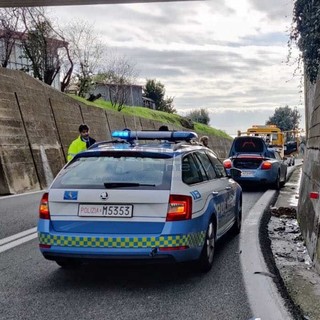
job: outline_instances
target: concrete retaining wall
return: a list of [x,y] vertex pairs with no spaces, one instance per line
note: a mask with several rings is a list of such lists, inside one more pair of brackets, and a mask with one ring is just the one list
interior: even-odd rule
[[[125,115],[120,112],[92,107],[82,104],[22,72],[8,69],[0,68],[0,195],[13,194],[42,189],[48,187],[54,177],[66,162],[67,149],[72,140],[78,136],[78,128],[80,123],[87,123],[91,130],[91,134],[97,141],[110,140],[112,131],[122,129],[126,127],[144,130],[151,130],[158,129],[163,123],[137,117]],[[231,144],[231,140],[214,137],[210,137],[211,146],[222,159],[226,157]],[[182,129],[168,124],[169,129]]]
[[320,272],[320,199],[310,199],[310,192],[318,192],[320,195],[320,80],[316,85],[312,85],[306,82],[305,89],[306,104],[305,108],[306,114],[307,144],[305,152],[300,189],[298,212],[298,217],[301,230],[310,256],[314,262],[319,272]]

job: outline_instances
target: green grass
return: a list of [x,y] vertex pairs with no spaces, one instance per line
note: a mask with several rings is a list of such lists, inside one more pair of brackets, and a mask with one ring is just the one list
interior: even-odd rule
[[[183,128],[179,120],[184,117],[177,114],[171,114],[161,111],[157,111],[150,109],[142,107],[131,107],[125,106],[121,111],[123,114],[132,115],[153,120],[158,122],[171,124]],[[194,122],[195,126],[194,130],[204,135],[211,135],[224,138],[233,139],[228,134],[221,130],[216,129],[212,127],[199,123]],[[90,102],[83,98],[73,95],[69,94],[69,96],[87,105],[93,106],[105,109],[116,111],[116,109],[112,107],[111,103],[102,99],[99,99],[93,102]]]

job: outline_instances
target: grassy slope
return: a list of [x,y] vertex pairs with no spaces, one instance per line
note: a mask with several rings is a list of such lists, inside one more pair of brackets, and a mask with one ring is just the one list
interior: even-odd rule
[[[160,122],[165,123],[172,124],[182,128],[180,121],[179,121],[182,117],[176,114],[170,114],[165,112],[152,110],[147,108],[141,107],[124,107],[121,111],[123,114],[134,115],[139,117],[146,118]],[[232,139],[228,134],[221,130],[216,129],[206,125],[198,123],[194,123],[195,125],[195,130],[199,133],[205,134],[212,135],[225,138]],[[71,97],[85,104],[92,106],[98,107],[115,111],[110,102],[99,99],[94,102],[90,102],[85,99],[79,97],[74,95],[68,95]]]

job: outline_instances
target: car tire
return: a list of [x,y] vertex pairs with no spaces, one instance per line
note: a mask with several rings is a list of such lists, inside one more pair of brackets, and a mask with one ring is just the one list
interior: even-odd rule
[[79,267],[81,263],[78,260],[74,259],[62,258],[64,259],[58,259],[54,261],[62,268],[65,269],[73,269]]
[[232,232],[234,235],[238,235],[240,233],[242,225],[242,206],[241,206],[236,217],[236,219],[233,226],[232,227]]
[[280,178],[280,174],[279,171],[276,179],[274,183],[273,184],[273,188],[277,190],[279,190],[281,187]]
[[284,187],[285,184],[287,180],[287,171],[286,171],[284,176],[284,180],[281,182],[280,183],[280,188]]
[[205,240],[201,253],[198,263],[199,270],[202,272],[209,272],[213,264],[214,258],[215,247],[216,237],[216,229],[215,224],[213,220],[210,220],[206,233]]

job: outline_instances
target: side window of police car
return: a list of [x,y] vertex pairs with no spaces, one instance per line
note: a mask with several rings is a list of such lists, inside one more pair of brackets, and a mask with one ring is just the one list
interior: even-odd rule
[[204,174],[208,177],[206,178],[210,180],[217,178],[217,176],[214,168],[211,162],[205,152],[196,152],[195,155],[198,159],[202,166],[204,170]]
[[221,178],[226,177],[226,172],[224,168],[222,163],[218,160],[214,154],[210,152],[207,152],[207,154],[213,166],[217,176],[217,178]]
[[182,160],[182,181],[187,184],[191,184],[198,183],[203,181],[203,176],[200,169],[199,165],[195,160],[192,155],[193,154],[187,154]]

